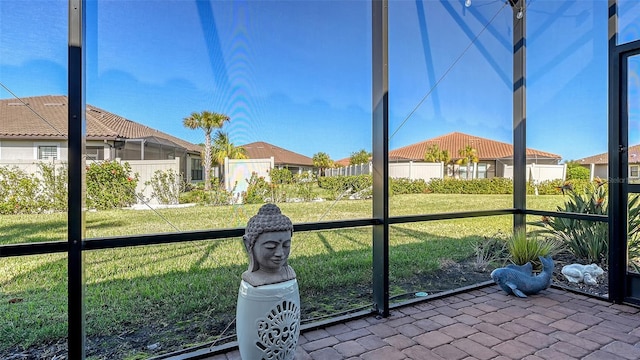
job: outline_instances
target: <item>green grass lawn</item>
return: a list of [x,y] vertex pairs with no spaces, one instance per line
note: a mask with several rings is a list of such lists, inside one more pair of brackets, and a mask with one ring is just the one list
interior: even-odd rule
[[[88,354],[94,358],[113,358],[114,354],[106,354],[96,349],[116,349],[118,356],[151,356],[146,345],[160,343],[164,352],[214,340],[234,318],[240,274],[246,269],[247,259],[239,239],[230,239],[91,251],[85,252],[86,304]],[[304,319],[311,319],[342,311],[367,306],[371,303],[371,228],[362,228],[294,233],[290,262],[298,275]],[[0,358],[15,346],[26,347],[56,341],[66,336],[67,254],[50,254],[24,257],[0,258]],[[420,282],[424,274],[437,269],[445,262],[453,262],[472,256],[474,243],[499,232],[511,232],[512,216],[496,216],[394,225],[390,233],[390,276],[393,294],[426,289]],[[157,212],[121,210],[86,213],[86,233],[88,238],[108,236],[218,228],[243,227],[260,205],[245,205],[233,207],[197,207],[161,210]],[[398,195],[390,199],[390,216],[415,214],[510,208],[512,199],[509,195],[430,195]],[[0,244],[63,240],[66,236],[66,214],[0,216]],[[350,201],[279,204],[282,210],[294,223],[371,217],[371,201]],[[527,198],[529,208],[551,210],[563,202],[562,196],[540,196]]]

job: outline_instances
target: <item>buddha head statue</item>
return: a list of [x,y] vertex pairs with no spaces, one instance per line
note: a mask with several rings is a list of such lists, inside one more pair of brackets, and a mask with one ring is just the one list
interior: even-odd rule
[[274,204],[265,204],[259,209],[258,214],[249,219],[243,238],[244,245],[249,257],[249,266],[242,276],[243,280],[254,286],[270,284],[287,281],[295,278],[295,273],[288,263],[293,227],[291,220],[286,216],[282,214],[280,209]]

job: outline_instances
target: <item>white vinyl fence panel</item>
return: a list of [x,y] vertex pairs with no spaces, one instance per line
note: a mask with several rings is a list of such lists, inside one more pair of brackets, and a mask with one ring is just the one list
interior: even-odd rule
[[410,162],[406,163],[389,163],[389,176],[392,178],[405,178],[413,180],[420,179],[427,181],[427,182],[434,178],[440,179],[444,177],[444,163],[439,163]]
[[[537,164],[533,163],[531,164],[527,164],[526,171],[526,181],[532,180],[533,182],[538,183],[545,181],[555,180],[559,179],[564,181],[566,178],[566,164],[560,164],[556,165],[548,164]],[[513,165],[504,165],[504,177],[506,178],[513,179]]]
[[343,167],[326,169],[325,172],[325,176],[353,176],[365,174],[372,174],[372,163],[370,162],[365,164],[366,163],[355,165],[351,165]]
[[[389,176],[392,178],[407,178],[412,180],[421,179],[428,181],[433,178],[444,178],[444,163],[405,162],[403,163],[389,163]],[[326,176],[352,176],[372,173],[372,163],[370,162],[366,164],[352,165],[339,168],[327,169],[325,173]]]
[[[155,172],[159,170],[164,171],[173,170],[176,174],[184,176],[186,174],[180,174],[180,158],[176,157],[175,159],[165,160],[128,160],[126,161],[116,160],[122,163],[127,162],[131,166],[132,174],[138,174],[139,177],[136,189],[136,194],[141,194],[149,203],[154,205],[158,204],[158,200],[152,197],[153,188],[144,184],[148,181],[151,180]],[[142,199],[138,198],[138,203],[140,203]]]
[[[180,174],[180,158],[168,160],[130,160],[124,161],[117,159],[115,160],[121,163],[129,163],[133,175],[138,174],[139,179],[136,189],[136,194],[141,194],[146,199],[150,199],[152,192],[151,186],[146,186],[145,182],[149,181],[157,170],[165,171],[170,169],[174,170],[176,174]],[[45,160],[41,161],[33,160],[0,160],[0,166],[5,166],[11,168],[16,167],[24,171],[29,174],[39,174],[38,163],[53,163],[59,168],[67,165],[66,161],[57,160],[53,161]],[[157,199],[151,199],[150,204],[157,204]],[[88,165],[96,160],[87,160],[86,163]],[[139,204],[142,199],[138,198]],[[98,162],[103,162],[99,160]]]
[[225,173],[224,180],[226,191],[233,191],[234,198],[238,201],[241,201],[241,193],[246,191],[248,187],[248,182],[254,172],[259,177],[264,177],[267,182],[270,182],[270,172],[274,167],[274,158],[272,157],[267,159],[231,159],[225,158],[224,175]]
[[66,166],[66,161],[56,160],[44,160],[40,161],[34,160],[0,160],[0,167],[17,168],[23,171],[28,174],[38,174],[40,173],[38,165],[39,163],[54,164],[57,169]]

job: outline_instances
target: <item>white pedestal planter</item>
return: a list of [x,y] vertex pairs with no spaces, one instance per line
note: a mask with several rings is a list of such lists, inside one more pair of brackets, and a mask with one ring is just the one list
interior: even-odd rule
[[237,307],[236,322],[236,329],[241,359],[246,360],[293,360],[298,340],[300,328],[300,301],[297,280],[293,279],[284,282],[254,287],[243,280],[240,285]]

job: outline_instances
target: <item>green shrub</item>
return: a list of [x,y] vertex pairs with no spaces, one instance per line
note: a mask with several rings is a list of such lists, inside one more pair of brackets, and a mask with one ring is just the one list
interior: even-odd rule
[[179,194],[179,203],[196,203],[200,205],[205,205],[218,206],[231,204],[233,200],[233,191],[228,191],[222,186],[221,186],[218,178],[211,179],[212,185],[210,190],[206,191],[202,183],[198,184],[195,189]]
[[432,193],[447,194],[509,194],[513,193],[513,183],[511,179],[494,177],[489,179],[472,179],[468,180],[464,179],[447,178],[441,179],[432,179],[428,185],[428,191]]
[[313,189],[314,185],[314,175],[309,172],[304,172],[296,175],[294,177],[295,192],[297,197],[298,197],[304,201],[310,201],[314,199],[315,193]]
[[589,180],[590,178],[590,171],[589,169],[579,165],[575,166],[567,166],[567,172],[566,176],[567,180]]
[[420,194],[428,192],[428,185],[426,181],[422,179],[395,178],[394,178],[390,178],[390,192],[392,195],[401,194]]
[[10,168],[5,166],[0,168],[0,214],[42,213],[41,205],[38,199],[39,197],[40,180],[34,176],[26,173],[26,172],[16,167]]
[[29,174],[18,168],[0,167],[0,214],[19,214],[38,213],[54,211],[66,211],[67,207],[67,199],[68,195],[67,186],[68,173],[65,165],[57,166],[53,164],[41,162],[37,164],[39,175],[35,174]]
[[[569,190],[577,194],[585,194],[592,184],[589,180],[577,179],[563,181],[559,179],[554,180],[549,180],[538,183],[537,186],[539,195],[554,195],[569,194]],[[535,188],[532,183],[527,183],[527,194],[534,194]]]
[[88,208],[103,209],[121,208],[135,204],[137,200],[135,191],[138,180],[138,174],[132,174],[130,165],[126,162],[122,164],[115,161],[105,161],[103,162],[92,162],[86,169],[86,200]]
[[372,186],[372,175],[362,174],[364,175],[346,176],[318,177],[318,183],[319,187],[328,191],[331,201],[347,194],[360,192]]
[[40,201],[43,209],[53,211],[67,211],[68,207],[68,168],[65,163],[58,167],[54,164],[42,162],[37,164],[42,180],[41,196]]
[[246,180],[248,184],[247,190],[242,193],[243,203],[248,204],[257,204],[264,203],[266,199],[272,192],[271,185],[266,181],[264,177],[258,176],[256,172],[253,172],[250,178]]
[[271,169],[269,173],[270,177],[270,194],[268,197],[271,202],[276,203],[287,202],[287,185],[291,184],[295,181],[293,175],[289,169],[285,168],[283,169]]
[[294,177],[290,170],[286,168],[281,169],[277,169],[273,168],[275,169],[271,169],[270,174],[269,172],[271,183],[274,184],[283,184],[281,185],[292,184],[294,181]]
[[161,170],[156,170],[150,180],[145,182],[145,185],[152,187],[152,197],[156,198],[160,204],[174,205],[179,203],[179,196],[183,188],[183,179],[181,174],[178,174],[174,169],[169,169],[165,171]]

